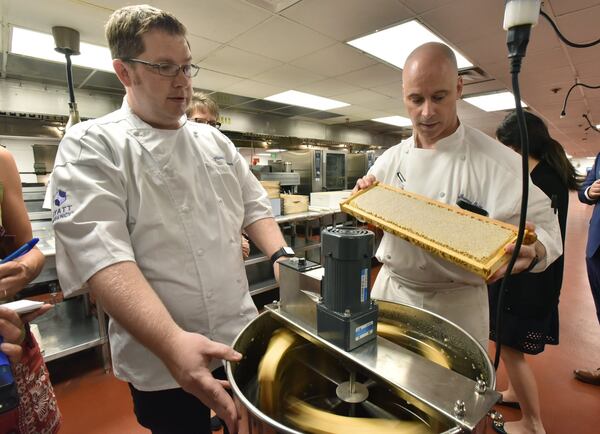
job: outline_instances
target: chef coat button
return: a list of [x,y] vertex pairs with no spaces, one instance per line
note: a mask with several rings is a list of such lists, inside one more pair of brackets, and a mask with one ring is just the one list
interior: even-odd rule
[[386,259],[391,260],[391,255],[386,255]]
[[219,197],[217,199],[218,203],[222,203],[221,204],[223,203],[223,199]]
[[440,192],[439,195],[442,199],[443,198],[445,197],[445,192]]
[[418,268],[421,270],[425,270],[426,267],[423,263],[421,266],[420,264]]
[[465,155],[461,155],[460,158],[461,161],[465,161],[466,160],[466,156]]
[[180,209],[182,213],[187,213],[191,210],[190,209],[187,205],[183,205]]
[[198,132],[196,131],[194,131],[193,134],[194,137],[198,137]]
[[204,254],[204,250],[202,249],[198,249],[197,252],[198,255],[201,256]]
[[236,281],[239,285],[240,283],[241,285],[242,279],[236,279]]

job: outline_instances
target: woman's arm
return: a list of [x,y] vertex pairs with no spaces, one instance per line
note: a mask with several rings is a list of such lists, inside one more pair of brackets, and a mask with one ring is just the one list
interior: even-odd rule
[[[3,196],[1,205],[2,223],[8,234],[15,236],[15,249],[32,239],[32,231],[26,208],[23,201],[20,177],[14,159],[8,151],[0,148],[0,181],[3,186]],[[13,261],[0,265],[0,299],[14,296],[18,292],[41,272],[45,260],[43,255],[37,248],[33,248],[30,252]]]

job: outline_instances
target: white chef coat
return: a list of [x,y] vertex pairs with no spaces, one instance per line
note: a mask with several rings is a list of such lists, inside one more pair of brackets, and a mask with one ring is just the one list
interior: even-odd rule
[[[454,206],[461,196],[489,212],[491,218],[518,225],[521,196],[521,162],[518,154],[480,131],[461,124],[453,134],[437,142],[434,149],[417,148],[412,137],[389,149],[377,160],[369,172],[380,181]],[[372,290],[372,297],[401,302],[421,307],[439,314],[461,326],[486,348],[489,334],[489,310],[486,284],[483,278],[386,232],[375,256],[384,264]],[[547,255],[532,271],[542,271],[563,252],[557,216],[552,212],[550,200],[540,189],[530,182],[527,220],[535,224],[538,238],[546,249]]]
[[[259,219],[273,217],[266,193],[232,143],[220,132],[209,125],[182,121],[182,126],[175,130],[162,130],[151,127],[134,114],[125,101],[121,109],[101,118],[75,125],[66,134],[59,147],[51,184],[54,190],[53,219],[56,241],[57,272],[66,296],[83,286],[87,280],[103,268],[122,261],[135,261],[177,324],[185,330],[200,333],[213,340],[230,345],[237,334],[258,313],[250,295],[239,243],[241,230]],[[109,333],[115,375],[144,391],[160,390],[179,387],[161,361],[145,347],[135,340],[119,323],[110,320]]]

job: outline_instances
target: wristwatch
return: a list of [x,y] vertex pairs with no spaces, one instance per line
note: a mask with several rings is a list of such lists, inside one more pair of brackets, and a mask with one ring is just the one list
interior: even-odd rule
[[283,246],[272,255],[270,259],[272,263],[274,263],[280,258],[284,256],[287,257],[292,257],[296,256],[292,248],[288,246]]

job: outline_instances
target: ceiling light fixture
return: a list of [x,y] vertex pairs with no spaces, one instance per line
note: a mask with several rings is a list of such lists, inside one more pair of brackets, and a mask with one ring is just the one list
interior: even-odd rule
[[[445,43],[442,39],[416,20],[412,20],[383,30],[376,31],[370,34],[347,42],[350,45],[360,50],[379,58],[392,65],[402,69],[408,56],[414,49],[423,44],[429,42],[438,42]],[[463,55],[453,48],[452,48],[457,58],[458,69],[468,68],[474,66]]]
[[[62,63],[66,63],[64,55],[55,51],[55,44],[54,37],[50,34],[38,32],[18,27],[13,26],[12,30],[10,52],[16,54]],[[80,55],[72,58],[73,65],[75,65],[103,71],[114,72],[111,55],[108,48],[97,45],[81,42],[80,45]]]
[[410,119],[405,117],[399,116],[388,116],[390,117],[386,117],[371,119],[373,121],[387,124],[402,127],[408,127],[412,126],[412,123]]
[[[463,100],[487,112],[500,111],[500,110],[513,109],[515,105],[513,93],[506,91],[499,92],[474,96],[464,97]],[[521,101],[522,107],[528,107],[525,103]]]
[[317,110],[329,110],[342,107],[349,106],[349,104],[339,101],[293,90],[290,90],[264,98],[265,100],[303,107],[310,108]]

